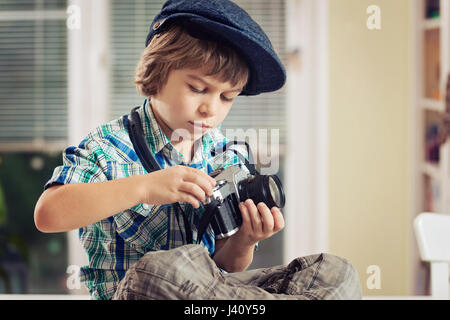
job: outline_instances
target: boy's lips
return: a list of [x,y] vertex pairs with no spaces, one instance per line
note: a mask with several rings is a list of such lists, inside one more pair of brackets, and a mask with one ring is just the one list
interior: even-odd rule
[[190,121],[188,122],[195,127],[200,128],[204,130],[209,129],[212,127],[210,126],[209,126],[200,122],[196,122]]

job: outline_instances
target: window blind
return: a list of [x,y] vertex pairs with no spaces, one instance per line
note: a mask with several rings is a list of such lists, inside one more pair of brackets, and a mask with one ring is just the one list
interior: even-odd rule
[[38,141],[47,147],[53,143],[65,141],[67,136],[67,55],[66,0],[0,0],[0,147],[17,143],[24,146],[24,152],[32,144]]
[[[111,77],[110,118],[116,118],[128,112],[134,106],[142,104],[144,97],[140,96],[133,84],[135,68],[145,45],[145,40],[149,27],[155,16],[160,10],[164,1],[137,0],[127,1],[113,0],[111,4],[111,60]],[[270,143],[270,133],[272,129],[279,129],[279,143],[284,145],[286,132],[285,127],[285,112],[286,108],[285,89],[283,88],[275,93],[265,93],[260,95],[248,97],[240,96],[236,99],[230,112],[222,126],[223,134],[228,129],[234,130],[239,129],[246,130],[251,128],[268,130],[268,139]],[[268,35],[275,49],[283,63],[285,62],[285,0],[239,0],[235,2],[249,13]]]
[[142,53],[145,47],[145,40],[151,23],[165,1],[161,0],[134,0],[130,1],[116,0],[112,0],[111,5],[110,40],[110,59],[111,63],[110,70],[111,77],[110,90],[111,94],[110,99],[110,119],[116,118],[130,111],[132,107],[142,104],[145,98],[139,95],[133,82],[135,69]]

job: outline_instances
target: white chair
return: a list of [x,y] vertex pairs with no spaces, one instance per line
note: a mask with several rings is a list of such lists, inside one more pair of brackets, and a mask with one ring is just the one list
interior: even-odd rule
[[433,299],[450,299],[449,276],[450,250],[450,214],[422,212],[414,220],[414,228],[420,254],[422,260],[430,262],[431,270],[431,295]]

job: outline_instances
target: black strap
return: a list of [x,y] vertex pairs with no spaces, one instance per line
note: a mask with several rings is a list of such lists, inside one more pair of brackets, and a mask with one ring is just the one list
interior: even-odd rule
[[133,108],[131,112],[131,120],[127,121],[129,125],[129,133],[130,139],[136,152],[144,167],[148,172],[156,171],[161,169],[158,163],[149,149],[146,143],[145,138],[143,132],[142,124],[138,113],[136,110],[140,107],[138,106]]
[[252,175],[259,175],[259,173],[256,169],[254,160],[252,152],[249,145],[246,141],[229,141],[223,148],[222,152],[224,152],[230,147],[234,145],[244,144],[246,147],[249,160],[248,160],[240,153],[237,150],[233,149],[229,149],[232,151],[242,160],[249,171]]
[[[123,119],[125,127],[127,128],[130,138],[137,155],[141,162],[144,167],[148,173],[159,170],[161,169],[158,163],[149,149],[146,143],[139,114],[136,110],[141,106],[137,106],[131,110],[131,119],[126,114]],[[184,225],[186,230],[186,237],[185,242],[189,244],[193,243],[193,239],[192,230],[189,223],[185,213],[178,201],[175,205],[178,211],[182,213]],[[177,221],[178,219],[178,215],[176,215]]]

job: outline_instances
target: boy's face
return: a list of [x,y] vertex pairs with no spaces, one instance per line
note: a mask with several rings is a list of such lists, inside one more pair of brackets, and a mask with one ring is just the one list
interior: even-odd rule
[[180,139],[173,135],[174,130],[185,139],[190,139],[192,143],[208,131],[218,126],[226,117],[231,108],[233,102],[236,97],[242,90],[244,84],[240,84],[234,87],[228,82],[222,82],[215,76],[206,76],[203,70],[199,69],[181,69],[177,70],[172,70],[169,74],[166,85],[155,95],[151,97],[151,101],[152,109],[161,127],[166,135],[171,141]]

